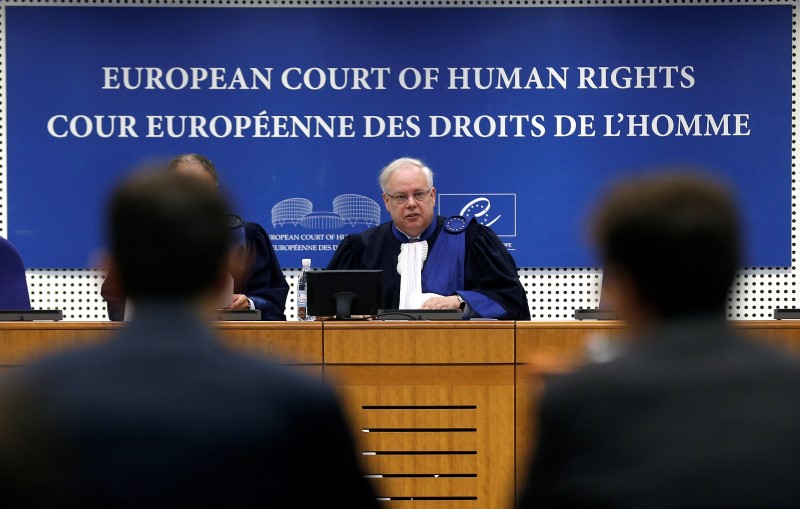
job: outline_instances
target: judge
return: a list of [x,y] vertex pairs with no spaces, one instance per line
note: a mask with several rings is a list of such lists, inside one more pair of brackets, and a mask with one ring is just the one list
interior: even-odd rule
[[465,318],[477,317],[518,320],[530,318],[525,292],[519,280],[514,260],[495,233],[473,219],[469,222],[460,216],[445,218],[434,214],[436,190],[433,184],[433,172],[418,159],[399,158],[380,171],[379,181],[385,206],[392,220],[358,234],[350,234],[341,242],[327,269],[382,269],[382,308],[387,309],[464,309]]
[[[244,238],[238,256],[231,257],[232,263],[229,269],[233,279],[233,299],[228,307],[232,309],[260,309],[262,320],[285,321],[285,303],[289,288],[267,233],[257,222],[243,222],[237,215],[229,217],[240,233],[243,229]],[[169,162],[169,170],[196,178],[215,190],[218,186],[218,176],[214,164],[205,156],[198,154],[184,154],[176,157]],[[127,295],[122,286],[118,274],[112,271],[107,275],[101,288],[101,295],[106,300],[109,318],[114,321],[124,320]]]

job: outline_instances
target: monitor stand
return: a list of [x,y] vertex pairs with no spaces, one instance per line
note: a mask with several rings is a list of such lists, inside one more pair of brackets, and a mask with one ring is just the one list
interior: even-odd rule
[[338,292],[333,295],[336,302],[336,319],[351,319],[352,302],[357,297],[355,293],[349,292]]

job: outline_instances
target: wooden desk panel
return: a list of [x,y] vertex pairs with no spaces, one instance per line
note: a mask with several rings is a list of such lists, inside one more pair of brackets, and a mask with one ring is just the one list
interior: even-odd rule
[[514,363],[514,322],[465,322],[461,321],[447,322],[330,322],[324,322],[324,358],[326,364],[473,364]]
[[[0,322],[0,366],[16,366],[26,364],[39,357],[67,349],[95,345],[109,339],[115,330],[122,327],[123,323],[101,322]],[[216,322],[214,327],[226,345],[246,353],[276,358],[287,364],[322,364],[322,327],[320,323],[308,322]]]
[[323,354],[322,327],[321,322],[217,322],[214,326],[224,343],[232,348],[249,354],[277,359],[284,363],[291,364],[323,364]]
[[[622,322],[386,322],[345,323],[341,322],[227,322],[214,324],[225,344],[250,354],[276,357],[336,384],[353,427],[360,452],[394,452],[361,456],[370,474],[387,476],[373,479],[380,493],[395,498],[390,505],[396,509],[496,509],[510,509],[513,504],[513,485],[521,486],[535,436],[535,406],[544,387],[541,371],[568,371],[584,360],[586,340],[595,333],[613,337],[623,334]],[[40,356],[63,349],[96,344],[106,340],[120,324],[105,322],[0,322],[0,366],[21,366]],[[743,333],[800,354],[800,321],[734,322]],[[404,500],[414,495],[432,500]],[[453,451],[467,451],[471,454],[448,454]],[[424,451],[443,454],[415,454]]]
[[516,363],[543,362],[570,363],[581,362],[585,357],[586,341],[591,335],[612,337],[622,335],[625,326],[620,322],[588,322],[516,322]]
[[524,485],[532,451],[536,441],[537,433],[536,405],[541,398],[544,388],[544,379],[534,373],[530,365],[517,365],[515,369],[516,384],[515,389],[515,464],[516,492],[518,496]]
[[0,366],[18,366],[27,364],[37,358],[46,355],[73,348],[95,345],[107,340],[119,325],[108,322],[0,322]]
[[356,365],[338,366],[325,364],[325,378],[337,387],[350,420],[365,471],[374,478],[379,497],[390,498],[392,508],[510,509],[513,503],[514,469],[514,365],[455,365],[419,366]]
[[770,321],[735,322],[737,328],[743,333],[773,345],[787,350],[800,355],[800,321],[796,320],[774,320]]
[[[601,335],[612,338],[624,334],[624,323],[617,321],[585,321],[581,322],[516,322],[517,363],[524,363],[532,356],[539,358],[543,354],[551,353],[562,359],[583,360],[586,339],[593,335]],[[730,325],[744,334],[791,351],[800,353],[800,320],[766,320],[764,321],[730,321]]]
[[[437,474],[429,474],[428,476],[415,479],[414,483],[417,493],[423,493],[427,496],[442,499],[450,496],[454,493],[474,493],[478,491],[477,485],[479,481],[477,477],[444,477]],[[372,481],[378,493],[392,493],[398,490],[398,478],[385,477],[383,478],[373,478]],[[431,506],[436,508],[445,507],[482,507],[478,501],[461,504],[457,501],[445,502],[445,506],[441,500],[427,502]],[[405,503],[415,509],[420,507],[418,499],[414,499],[417,504]],[[397,502],[393,502],[390,507],[394,508]]]

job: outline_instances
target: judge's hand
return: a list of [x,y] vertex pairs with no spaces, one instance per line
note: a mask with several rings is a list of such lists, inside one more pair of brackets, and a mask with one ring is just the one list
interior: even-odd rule
[[249,300],[245,295],[239,294],[234,294],[232,302],[230,306],[231,309],[249,309],[250,307]]
[[432,297],[426,300],[422,305],[422,309],[456,309],[460,308],[460,302],[457,296],[448,296],[446,297]]

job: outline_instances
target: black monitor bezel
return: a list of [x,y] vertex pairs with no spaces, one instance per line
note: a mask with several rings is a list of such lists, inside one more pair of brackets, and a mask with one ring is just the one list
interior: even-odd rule
[[334,317],[338,319],[345,319],[350,317],[341,317],[336,315],[336,303],[334,295],[339,292],[351,292],[357,296],[352,302],[350,315],[375,316],[381,307],[382,293],[382,270],[313,270],[306,273],[307,283],[307,296],[308,314],[314,316]]

